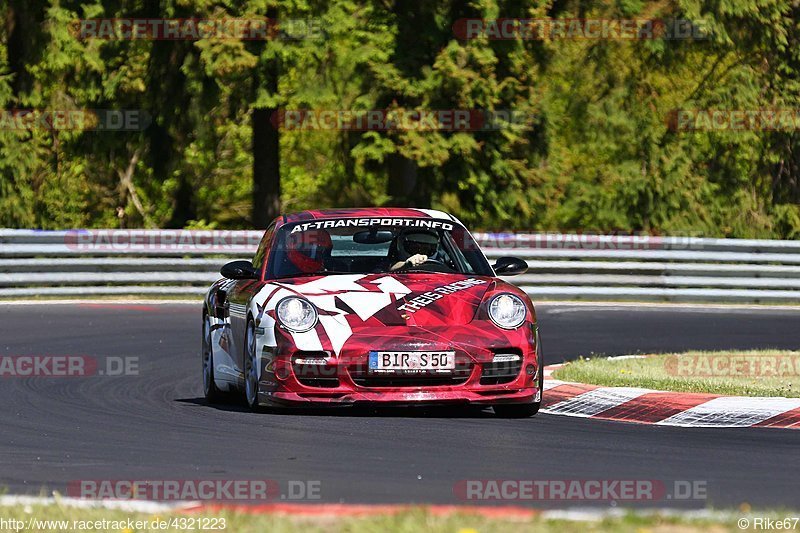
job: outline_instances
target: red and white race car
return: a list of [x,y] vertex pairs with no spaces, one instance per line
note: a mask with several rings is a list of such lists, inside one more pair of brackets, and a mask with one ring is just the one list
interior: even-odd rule
[[343,405],[361,403],[428,404],[457,403],[491,405],[500,416],[531,416],[539,410],[542,391],[542,362],[534,305],[522,290],[496,277],[526,272],[527,262],[517,258],[499,258],[492,267],[468,231],[455,217],[440,211],[404,208],[375,208],[308,211],[279,217],[267,229],[252,261],[233,261],[220,269],[224,278],[214,283],[206,295],[203,311],[202,348],[204,394],[209,401],[218,401],[221,392],[241,389],[249,406],[307,406],[323,404]]

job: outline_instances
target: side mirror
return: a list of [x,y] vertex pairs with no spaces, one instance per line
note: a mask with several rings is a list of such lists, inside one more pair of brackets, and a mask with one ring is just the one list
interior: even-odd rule
[[228,279],[238,280],[243,279],[256,279],[260,273],[253,267],[251,261],[239,260],[225,264],[220,270],[220,274],[224,277]]
[[512,276],[522,274],[528,271],[528,263],[522,259],[514,257],[499,257],[493,267],[497,275],[506,276]]

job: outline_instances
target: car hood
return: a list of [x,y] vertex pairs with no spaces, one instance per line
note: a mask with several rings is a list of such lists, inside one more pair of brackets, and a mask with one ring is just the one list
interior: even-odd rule
[[330,275],[322,277],[281,280],[278,285],[311,301],[319,309],[321,320],[326,316],[341,319],[345,317],[350,328],[406,325],[424,327],[466,324],[473,320],[486,292],[495,287],[495,278],[455,274],[413,272],[415,273]]

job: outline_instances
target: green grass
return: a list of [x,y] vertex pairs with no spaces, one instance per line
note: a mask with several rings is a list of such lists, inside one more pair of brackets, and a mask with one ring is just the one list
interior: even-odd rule
[[[737,512],[719,519],[630,514],[593,522],[551,520],[540,517],[525,519],[491,519],[468,513],[434,515],[422,508],[414,509],[395,514],[359,518],[320,516],[252,515],[229,511],[213,514],[189,514],[173,513],[157,515],[98,509],[79,509],[59,505],[39,506],[16,505],[0,508],[0,524],[11,519],[26,521],[34,518],[40,520],[66,520],[70,524],[64,529],[49,529],[53,531],[81,531],[80,521],[139,521],[205,518],[224,519],[225,528],[216,531],[235,532],[305,533],[328,532],[364,533],[400,532],[407,533],[422,531],[436,533],[530,532],[555,533],[651,531],[656,532],[711,532],[740,531],[736,524]],[[186,528],[146,529],[128,529],[124,527],[113,529],[98,529],[94,530],[130,533],[137,531],[192,531]],[[791,512],[774,516],[792,516]],[[0,527],[0,531],[14,531],[7,528]]]
[[745,351],[691,352],[680,354],[649,355],[643,358],[619,359],[598,358],[582,359],[567,364],[553,373],[554,379],[598,385],[638,387],[665,391],[710,393],[743,396],[800,397],[800,351],[760,350]]

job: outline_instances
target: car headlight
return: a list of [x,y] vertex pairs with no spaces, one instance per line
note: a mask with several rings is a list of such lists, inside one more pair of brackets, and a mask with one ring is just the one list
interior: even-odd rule
[[492,299],[489,304],[488,311],[489,316],[494,323],[498,326],[505,329],[513,329],[519,327],[525,320],[527,311],[524,302],[517,296],[510,294],[500,294]]
[[287,297],[279,302],[276,308],[276,314],[281,324],[287,329],[294,332],[300,333],[308,331],[314,327],[317,323],[318,315],[316,308],[309,302],[303,298],[295,297]]

